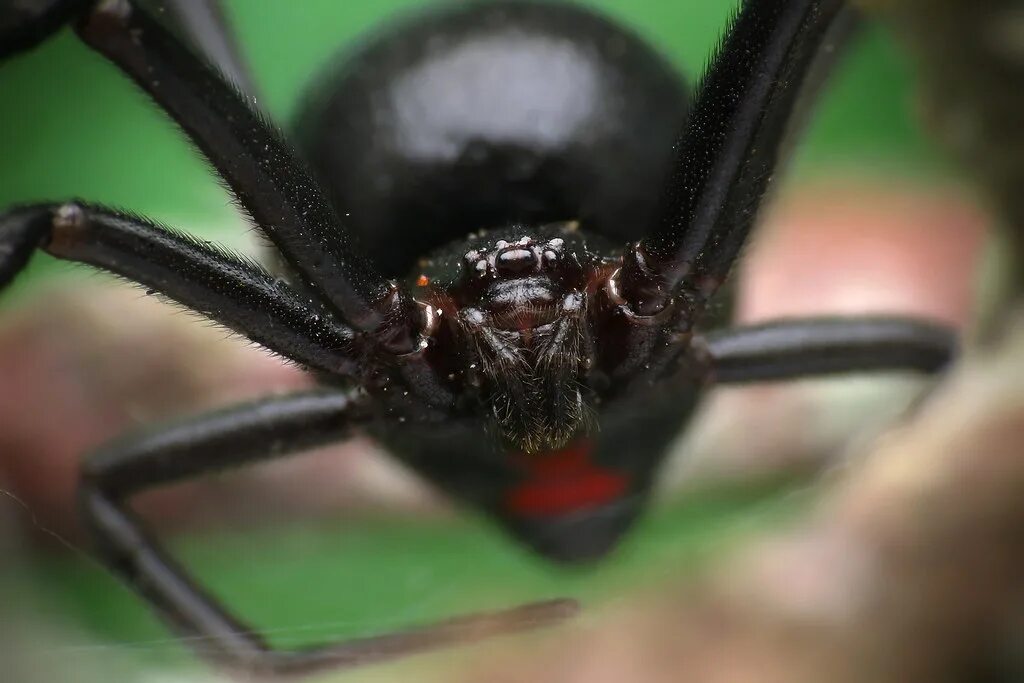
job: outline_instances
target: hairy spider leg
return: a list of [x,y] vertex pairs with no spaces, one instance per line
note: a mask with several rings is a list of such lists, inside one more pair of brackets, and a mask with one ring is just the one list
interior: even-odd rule
[[554,623],[573,615],[578,609],[572,600],[550,600],[499,611],[474,614],[408,630],[299,650],[275,650],[256,632],[228,612],[161,549],[126,506],[127,498],[145,489],[285,455],[343,439],[367,419],[358,390],[317,390],[247,403],[117,440],[86,461],[79,503],[87,527],[95,538],[98,556],[109,569],[141,594],[201,655],[224,666],[252,673],[305,673],[325,668],[358,666]]
[[222,3],[218,0],[160,0],[160,16],[163,23],[174,31],[212,65],[230,83],[250,101],[256,101],[258,90],[250,68],[233,31]]
[[680,315],[691,317],[700,314],[706,302],[724,280],[747,237],[773,177],[796,110],[803,109],[820,88],[816,78],[805,79],[823,53],[831,60],[835,51],[822,49],[836,26],[847,28],[848,24],[836,22],[847,11],[842,0],[747,0],[732,22],[710,66],[697,87],[692,110],[677,141],[675,157],[665,183],[661,204],[649,234],[625,253],[618,291],[634,313],[643,316],[656,315],[673,299],[686,298],[686,309]]
[[265,116],[251,108],[241,95],[159,23],[128,0],[102,0],[75,25],[82,40],[122,70],[175,121],[215,168],[259,228],[267,234],[289,265],[318,296],[336,310],[346,324],[369,335],[391,354],[408,353],[417,350],[422,319],[417,306],[398,284],[380,275],[362,252],[306,166]]
[[0,214],[0,288],[6,285],[27,263],[37,248],[59,258],[91,264],[140,284],[179,303],[293,361],[328,373],[352,375],[355,371],[355,332],[338,322],[329,310],[294,291],[289,285],[252,262],[213,247],[193,237],[150,222],[137,216],[79,202],[25,205]]

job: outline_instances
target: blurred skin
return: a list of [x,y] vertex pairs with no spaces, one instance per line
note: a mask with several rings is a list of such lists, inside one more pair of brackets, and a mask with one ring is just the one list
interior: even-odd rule
[[[0,373],[6,389],[0,393],[0,486],[22,500],[35,516],[35,526],[73,539],[76,534],[73,498],[79,460],[96,446],[130,428],[274,392],[294,391],[310,384],[301,371],[128,287],[85,280],[72,286],[65,282],[27,297],[0,317]],[[957,192],[873,184],[853,179],[792,189],[771,209],[739,269],[737,315],[741,322],[826,313],[903,313],[935,318],[963,328],[972,318],[975,274],[987,227],[984,215]],[[444,509],[438,498],[362,440],[232,474],[171,487],[139,497],[143,513],[163,529],[224,521],[262,523],[272,518],[376,510],[415,512]],[[669,488],[713,478],[771,474],[775,470],[809,465],[835,444],[813,430],[827,413],[850,408],[819,383],[781,383],[717,391],[702,421],[693,455],[666,469],[665,480]],[[857,429],[857,420],[840,420],[842,439]],[[874,396],[866,413],[881,411]]]

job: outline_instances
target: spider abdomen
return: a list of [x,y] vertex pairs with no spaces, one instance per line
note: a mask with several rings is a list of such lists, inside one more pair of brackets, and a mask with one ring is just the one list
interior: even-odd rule
[[618,243],[639,238],[648,223],[658,196],[649,189],[658,185],[688,106],[687,88],[669,64],[634,34],[586,10],[572,5],[505,1],[456,5],[391,26],[330,70],[304,108],[296,130],[307,157],[377,265],[393,277],[407,274],[419,256],[479,229],[580,219],[585,230],[600,233]]

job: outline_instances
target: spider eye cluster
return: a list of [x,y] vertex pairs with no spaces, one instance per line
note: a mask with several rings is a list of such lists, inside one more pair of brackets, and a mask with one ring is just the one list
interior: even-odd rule
[[490,250],[473,249],[464,255],[466,269],[477,279],[519,277],[542,271],[546,267],[553,267],[559,263],[565,245],[563,239],[558,237],[545,241],[539,241],[525,235],[517,241],[497,240]]
[[552,227],[542,226],[531,236],[502,236],[471,248],[464,255],[462,279],[450,293],[459,307],[458,320],[468,348],[472,348],[477,386],[482,392],[481,407],[509,444],[526,454],[557,449],[588,428],[589,408],[583,394],[584,373],[590,362],[587,349],[586,292],[588,273],[580,259],[587,256],[584,246],[565,232],[573,227],[560,225]]

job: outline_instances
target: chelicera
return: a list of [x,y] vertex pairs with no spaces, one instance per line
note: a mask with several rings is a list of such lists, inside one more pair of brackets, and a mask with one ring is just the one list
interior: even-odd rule
[[949,362],[954,334],[930,322],[889,317],[805,319],[707,331],[707,309],[747,238],[796,119],[815,91],[812,72],[847,12],[838,0],[746,0],[693,96],[665,61],[629,31],[574,5],[500,1],[444,7],[391,27],[331,69],[312,92],[295,129],[296,148],[198,53],[204,54],[245,88],[247,74],[213,2],[164,2],[156,19],[128,0],[79,1],[4,8],[0,45],[10,53],[29,48],[69,21],[82,40],[133,79],[201,151],[274,247],[277,272],[130,213],[79,201],[23,205],[0,214],[0,286],[17,276],[36,249],[118,274],[209,318],[316,374],[322,389],[258,401],[127,436],[83,461],[80,508],[100,558],[179,632],[202,645],[201,653],[224,665],[278,673],[364,663],[563,617],[573,605],[552,601],[299,652],[276,651],[205,592],[149,537],[126,503],[140,490],[311,448],[361,431],[379,440],[394,456],[460,502],[479,508],[540,555],[569,563],[604,556],[640,514],[670,441],[683,428],[706,385],[880,370],[934,372]]

